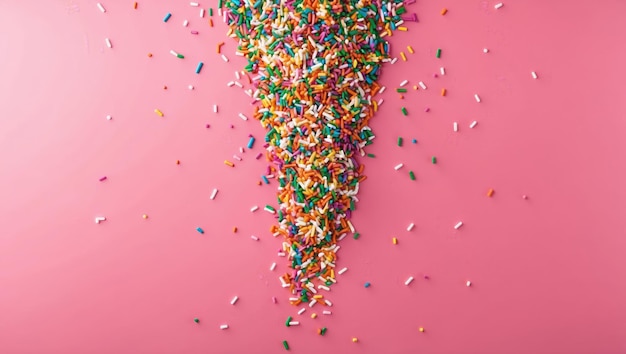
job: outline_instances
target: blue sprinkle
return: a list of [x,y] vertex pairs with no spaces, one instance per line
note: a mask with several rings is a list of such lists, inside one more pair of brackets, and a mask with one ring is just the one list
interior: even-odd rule
[[255,138],[254,137],[250,137],[249,141],[247,145],[248,150],[249,149],[252,149],[255,141]]
[[269,181],[265,175],[263,175],[261,176],[263,180],[265,183],[265,184],[269,184]]
[[367,282],[364,284],[365,288],[369,288],[371,286],[370,282]]
[[163,22],[167,22],[170,18],[172,16],[171,13],[167,13],[164,18],[163,21]]
[[204,64],[202,63],[204,62],[199,62],[196,68],[195,73],[198,74],[199,74]]
[[414,139],[412,139],[412,143],[415,144],[417,143],[417,141],[414,137]]
[[200,234],[204,234],[204,230],[202,228],[198,227],[197,226],[196,231],[200,233]]

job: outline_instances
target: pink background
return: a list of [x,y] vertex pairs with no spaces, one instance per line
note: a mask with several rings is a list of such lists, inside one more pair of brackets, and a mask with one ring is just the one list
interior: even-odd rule
[[[626,1],[507,1],[499,11],[492,7],[498,1],[419,1],[410,7],[421,21],[391,38],[394,56],[410,44],[416,51],[408,61],[386,66],[380,82],[388,87],[384,103],[371,125],[378,138],[368,151],[377,157],[363,159],[368,178],[362,185],[353,222],[363,237],[343,240],[338,267],[350,267],[330,293],[333,315],[310,319],[311,309],[299,317],[276,278],[286,269],[286,260],[275,255],[281,241],[268,234],[274,219],[266,212],[249,213],[253,205],[275,204],[276,184],[257,186],[267,163],[253,158],[262,148],[263,132],[259,122],[238,119],[239,111],[251,117],[250,101],[240,88],[226,86],[245,62],[234,55],[235,42],[225,37],[226,26],[216,18],[212,29],[186,1],[140,1],[136,11],[130,1],[103,1],[108,13],[99,12],[94,1],[39,1],[1,0],[0,5],[0,199],[0,353],[282,353],[282,340],[289,340],[293,353],[626,353],[626,240],[623,220],[626,210],[626,159],[624,79],[626,75]],[[222,164],[247,143],[250,132],[258,142],[233,169]],[[401,101],[393,89],[406,78],[410,87],[422,79],[429,87],[427,91],[412,91]],[[231,63],[222,62],[214,47],[221,41]],[[299,328],[283,326],[289,314],[301,322]],[[200,0],[202,7],[216,7],[217,0]],[[314,333],[321,325],[329,328],[325,338]],[[409,288],[402,284],[409,274],[417,278]],[[171,49],[186,55],[183,61],[168,54]],[[194,73],[198,60],[206,63],[200,75]],[[448,75],[432,78],[443,64]],[[108,220],[96,226],[94,216],[105,215]],[[213,187],[221,190],[215,200],[208,199]],[[408,169],[416,171],[417,181],[409,181]],[[452,228],[460,219],[466,224],[459,231]],[[161,21],[167,11],[173,14],[168,24]],[[241,298],[235,306],[228,305],[234,294]],[[404,147],[395,145],[398,135],[404,136]],[[407,106],[409,117],[400,115],[400,106]],[[459,133],[451,131],[454,120],[460,123]],[[484,196],[489,188],[495,188],[493,199]],[[166,113],[162,119],[154,114],[155,107]],[[402,161],[406,168],[396,172],[393,167]],[[483,97],[480,105],[473,100],[474,92]],[[405,230],[411,221],[417,225],[411,233]],[[113,50],[106,47],[104,37],[112,40]],[[441,60],[434,57],[437,47],[443,51]],[[275,260],[277,271],[268,271]]]

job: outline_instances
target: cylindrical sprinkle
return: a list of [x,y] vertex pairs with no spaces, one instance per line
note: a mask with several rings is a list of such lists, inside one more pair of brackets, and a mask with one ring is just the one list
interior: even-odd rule
[[398,137],[397,142],[397,144],[400,148],[403,144],[403,139],[402,137]]
[[248,149],[252,149],[255,141],[255,138],[254,137],[250,137],[250,138],[248,142],[247,147]]
[[[289,350],[290,348],[288,343],[285,339],[282,343],[284,347],[285,350]],[[221,0],[220,1],[221,3]]]
[[437,49],[436,56],[438,58],[442,57],[441,56],[441,49]]
[[416,180],[416,179],[415,175],[413,171],[409,171],[409,175],[411,180]]
[[203,62],[199,62],[197,65],[195,72],[197,74],[199,74],[202,69],[203,65],[204,65]]
[[105,13],[106,11],[106,10],[101,3],[100,4],[98,1],[97,6],[102,13]]
[[167,13],[163,19],[163,22],[167,22],[171,17],[172,16],[171,13]]

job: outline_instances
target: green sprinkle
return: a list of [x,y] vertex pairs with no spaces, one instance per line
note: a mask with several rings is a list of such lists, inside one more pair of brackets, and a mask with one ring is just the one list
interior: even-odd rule
[[368,153],[367,156],[371,158],[375,158],[375,155],[371,153]]
[[409,175],[411,179],[412,180],[416,180],[416,179],[415,175],[413,171],[409,171]]
[[399,93],[406,93],[407,91],[407,89],[403,88],[397,88],[396,92],[397,91]]
[[408,114],[408,113],[405,107],[402,107],[402,110],[401,108],[403,115],[407,116]]
[[285,349],[285,350],[289,350],[289,346],[287,341],[285,340],[282,342]]
[[403,144],[403,139],[402,137],[398,137],[397,144],[400,148]]
[[353,237],[356,241],[360,236],[360,233],[356,232],[353,236]]
[[290,317],[289,315],[285,323],[286,327],[290,327],[290,323],[292,319],[291,315]]
[[181,54],[177,54],[177,57],[183,59],[184,57],[185,56]]
[[199,323],[200,322],[199,318],[195,318],[192,320],[196,323]]
[[323,327],[320,332],[321,335],[324,335],[326,333],[327,329],[326,327]]
[[223,0],[219,0],[218,3],[218,8],[222,8],[223,6]]
[[211,8],[209,8],[209,15],[212,16],[213,16],[213,9]]
[[437,159],[434,155],[432,158],[432,164],[436,164],[437,163]]
[[437,49],[436,56],[438,58],[442,57],[441,56],[441,49]]

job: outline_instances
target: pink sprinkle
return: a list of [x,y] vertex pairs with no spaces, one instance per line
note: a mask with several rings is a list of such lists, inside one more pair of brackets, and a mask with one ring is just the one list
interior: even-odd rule
[[527,195],[523,195],[522,198],[524,199],[528,199]]
[[103,181],[107,179],[107,177],[105,176],[103,176],[99,178],[99,181]]
[[197,35],[199,32],[197,31],[191,31],[191,34]]
[[273,304],[274,302],[276,305],[277,301],[276,297],[272,297]]
[[210,124],[206,124],[206,128],[210,128]]
[[429,276],[427,275],[422,276],[424,277],[424,279],[428,280],[429,278]]
[[257,159],[257,160],[262,157],[263,154],[262,153],[258,153],[258,155],[254,158]]
[[427,112],[431,111],[430,110],[429,106],[428,108],[427,106],[424,111]]
[[230,126],[231,129],[235,127],[234,126],[232,123]]
[[433,77],[436,78],[438,77],[438,74],[437,73],[433,73]]

